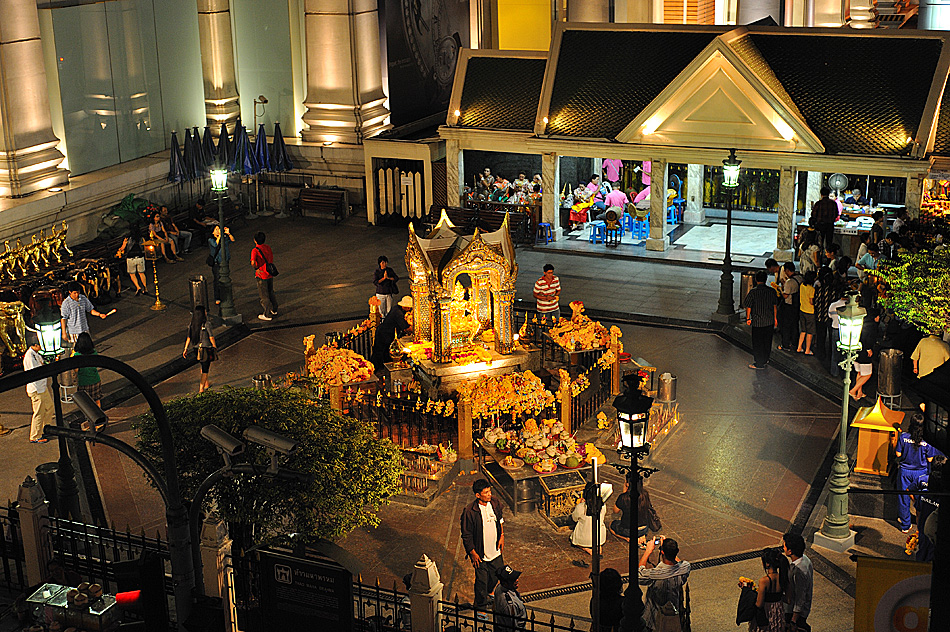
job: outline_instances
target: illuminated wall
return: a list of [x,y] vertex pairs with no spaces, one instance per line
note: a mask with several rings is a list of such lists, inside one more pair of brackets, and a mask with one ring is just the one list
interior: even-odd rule
[[550,45],[552,14],[551,0],[497,0],[499,48],[505,50],[528,50],[547,51]]

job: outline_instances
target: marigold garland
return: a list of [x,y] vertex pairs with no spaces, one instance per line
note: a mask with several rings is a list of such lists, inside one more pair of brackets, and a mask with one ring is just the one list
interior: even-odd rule
[[554,404],[554,395],[545,389],[541,380],[530,371],[493,377],[481,375],[477,380],[465,383],[459,387],[459,395],[466,398],[472,403],[472,416],[478,418],[501,414],[518,415],[524,413],[540,414],[543,410]]

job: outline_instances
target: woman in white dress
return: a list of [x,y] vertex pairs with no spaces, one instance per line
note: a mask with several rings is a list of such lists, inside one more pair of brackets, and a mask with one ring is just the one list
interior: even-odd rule
[[[584,491],[583,497],[578,500],[571,518],[577,522],[571,536],[571,544],[580,548],[590,555],[593,542],[592,536],[593,522],[593,516],[587,515],[587,502],[593,500],[593,494],[597,493],[597,487],[592,484],[588,484]],[[601,483],[599,487],[600,501],[600,513],[598,520],[599,543],[603,545],[606,540],[607,529],[605,524],[606,502],[613,490],[612,485],[608,483]]]

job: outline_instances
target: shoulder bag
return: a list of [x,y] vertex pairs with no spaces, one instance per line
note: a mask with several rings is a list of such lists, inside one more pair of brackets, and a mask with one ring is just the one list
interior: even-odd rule
[[261,257],[264,261],[263,266],[265,270],[270,276],[275,277],[279,275],[279,272],[275,264],[271,262],[267,262],[262,250],[258,247],[254,248],[260,253]]

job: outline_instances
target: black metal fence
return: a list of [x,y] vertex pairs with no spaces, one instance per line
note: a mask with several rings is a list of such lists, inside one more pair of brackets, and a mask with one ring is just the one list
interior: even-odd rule
[[[542,613],[527,609],[527,617],[523,619],[517,619],[505,616],[503,621],[489,610],[473,610],[471,606],[460,604],[457,597],[455,602],[440,601],[439,605],[442,613],[441,622],[441,631],[446,632],[494,632],[498,630],[525,630],[529,632],[574,632],[579,630],[573,618],[563,617],[560,623],[553,614]],[[519,628],[515,623],[525,625]]]
[[602,369],[596,366],[587,373],[590,384],[586,389],[571,399],[571,414],[572,424],[577,427],[596,413],[598,409],[606,403],[610,396],[610,368]]
[[25,560],[18,513],[12,506],[10,507],[0,507],[0,545],[0,587],[15,590],[24,589],[28,584],[25,569]]
[[340,348],[344,348],[349,349],[369,360],[372,353],[374,330],[370,328],[361,332],[351,335],[335,333],[326,333],[326,344],[337,342]]
[[448,415],[444,414],[444,403],[440,402],[438,406],[442,411],[430,410],[427,400],[415,394],[399,397],[381,394],[377,397],[371,395],[362,397],[348,396],[343,403],[344,413],[360,421],[365,421],[374,424],[378,438],[388,438],[400,447],[413,447],[424,443],[431,445],[446,445],[450,442],[456,446],[458,442],[458,414],[453,402],[453,411]]

